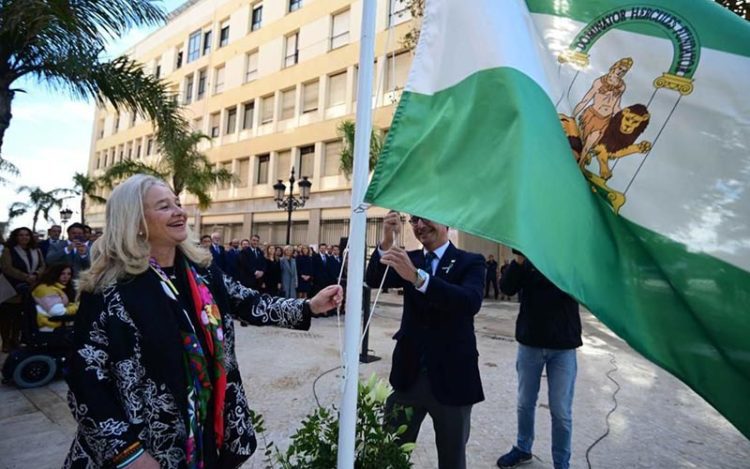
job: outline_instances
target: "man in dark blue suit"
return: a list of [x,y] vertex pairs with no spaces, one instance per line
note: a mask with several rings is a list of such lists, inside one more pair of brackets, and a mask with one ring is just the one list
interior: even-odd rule
[[222,236],[220,232],[215,232],[211,234],[211,242],[210,251],[212,255],[214,263],[224,272],[227,273],[227,265],[226,254],[225,249],[222,244]]
[[240,243],[239,239],[232,239],[229,244],[229,249],[227,249],[225,255],[227,269],[225,272],[235,280],[239,281],[239,269],[238,271],[239,263],[240,247]]
[[250,240],[249,246],[245,248],[240,252],[239,269],[240,282],[245,286],[259,291],[266,266],[266,259],[260,246],[260,235],[254,234]]
[[60,225],[52,225],[48,230],[48,237],[43,242],[39,243],[39,247],[42,252],[42,255],[46,257],[49,251],[50,247],[62,243],[64,244],[64,241],[60,239],[61,234],[62,230]]
[[328,254],[328,246],[324,243],[320,243],[318,249],[318,254],[313,256],[313,280],[314,294],[321,290],[327,286],[336,283],[331,273],[332,269],[328,265],[330,261],[330,257]]
[[[400,214],[392,211],[385,217],[383,239],[368,263],[366,281],[370,287],[378,288],[389,265],[384,287],[404,288],[404,305],[400,329],[394,336],[397,342],[393,354],[390,382],[395,390],[386,403],[386,412],[393,416],[390,423],[394,429],[406,423],[408,430],[401,436],[402,442],[415,442],[424,417],[429,413],[433,421],[440,469],[462,469],[466,467],[466,444],[469,437],[472,405],[484,399],[478,364],[478,354],[474,329],[474,316],[481,308],[485,275],[485,262],[483,256],[457,249],[448,239],[448,227],[414,215],[409,221],[415,236],[424,245],[422,249],[407,252],[394,244],[394,234],[401,230]],[[412,408],[411,419],[404,407]]]

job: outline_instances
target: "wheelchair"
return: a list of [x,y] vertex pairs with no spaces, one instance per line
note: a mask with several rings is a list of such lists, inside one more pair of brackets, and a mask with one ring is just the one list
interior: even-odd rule
[[73,348],[72,341],[73,330],[72,325],[75,316],[69,315],[57,316],[49,319],[64,324],[53,331],[40,331],[37,322],[37,315],[36,304],[29,291],[22,294],[22,320],[21,343],[19,347],[11,350],[2,367],[2,384],[14,384],[19,388],[32,388],[44,386],[56,378],[62,377],[70,354]]

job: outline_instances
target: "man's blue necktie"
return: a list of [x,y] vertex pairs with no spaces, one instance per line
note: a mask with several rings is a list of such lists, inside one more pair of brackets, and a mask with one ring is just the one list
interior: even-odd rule
[[425,255],[425,271],[426,271],[431,274],[433,273],[432,265],[433,259],[437,259],[437,255],[433,252],[432,251],[428,251]]

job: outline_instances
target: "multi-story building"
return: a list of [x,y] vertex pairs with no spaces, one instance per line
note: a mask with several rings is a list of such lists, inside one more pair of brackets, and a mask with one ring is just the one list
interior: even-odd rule
[[[312,184],[310,200],[292,214],[291,243],[336,243],[348,233],[352,184],[339,168],[342,140],[337,128],[343,120],[354,119],[357,100],[357,84],[362,0],[190,0],[171,14],[168,23],[126,52],[145,65],[147,70],[171,83],[193,128],[211,137],[198,146],[216,166],[228,169],[236,176],[235,182],[214,188],[211,194],[214,202],[208,210],[199,210],[194,196],[182,195],[196,233],[224,232],[224,239],[249,237],[250,233],[258,233],[263,241],[282,244],[286,238],[287,213],[276,208],[273,185],[279,180],[288,181],[292,167],[298,180],[305,175]],[[398,99],[406,81],[413,54],[402,47],[402,37],[413,26],[407,0],[378,0],[377,8],[373,102],[373,127],[383,136],[388,130]],[[88,172],[96,176],[123,159],[154,161],[158,158],[152,125],[138,116],[100,108],[96,114]],[[372,207],[368,213],[368,245],[375,244],[384,210]],[[94,227],[103,225],[103,206],[92,206],[86,217]],[[473,240],[481,248],[497,253],[497,245]]]

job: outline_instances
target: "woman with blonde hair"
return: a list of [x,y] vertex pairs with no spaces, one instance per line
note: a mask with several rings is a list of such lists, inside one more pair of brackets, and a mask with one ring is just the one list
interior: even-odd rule
[[275,298],[244,287],[211,263],[211,255],[188,238],[187,216],[171,189],[160,179],[138,174],[121,183],[112,193],[106,205],[106,229],[92,249],[92,267],[81,276],[80,304],[75,325],[74,348],[68,379],[70,408],[79,425],[64,467],[203,468],[237,467],[255,451],[256,443],[234,350],[233,315],[256,325],[269,325],[308,330],[311,316],[324,312],[341,302],[342,290],[331,287],[308,301]]
[[287,298],[296,298],[297,296],[296,292],[298,283],[298,278],[296,260],[293,256],[294,252],[294,248],[288,245],[283,248],[283,255],[280,260],[281,283],[283,296]]

